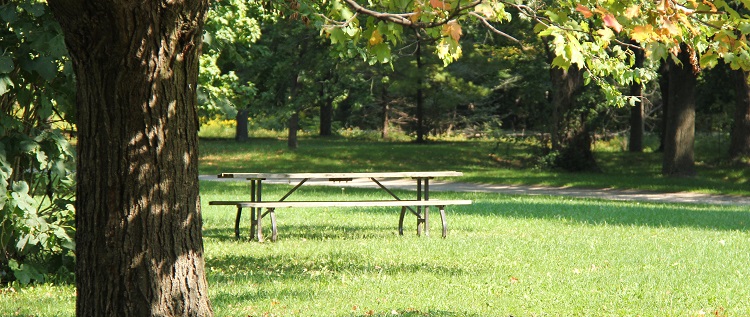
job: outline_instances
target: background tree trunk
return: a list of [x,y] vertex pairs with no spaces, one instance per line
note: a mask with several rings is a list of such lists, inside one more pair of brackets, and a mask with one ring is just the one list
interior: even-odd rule
[[288,145],[287,143],[289,149],[298,149],[298,141],[299,119],[299,111],[295,110],[292,114],[289,120],[288,129]]
[[239,109],[236,118],[236,128],[235,141],[240,142],[245,142],[249,140],[248,122],[249,118],[249,109]]
[[77,316],[213,316],[208,297],[204,267],[198,180],[196,89],[203,22],[208,5],[208,0],[189,0],[172,3],[158,1],[133,4],[129,1],[50,0],[49,4],[62,27],[77,78],[78,155],[77,167],[76,232],[76,256]]
[[659,127],[659,136],[660,144],[657,150],[659,152],[664,152],[665,144],[665,138],[667,127],[667,122],[670,114],[669,111],[670,100],[669,80],[670,74],[669,76],[670,63],[666,61],[662,61],[659,70],[659,85],[661,97],[662,105],[662,116]]
[[382,120],[382,130],[381,135],[382,139],[389,139],[389,125],[390,121],[389,114],[390,110],[389,103],[389,99],[385,83],[381,83],[381,95],[380,99],[381,107],[383,115]]
[[579,114],[574,105],[575,94],[580,90],[583,84],[583,72],[573,64],[567,71],[553,66],[550,70],[553,91],[552,96],[553,117],[552,146],[552,150],[559,152],[553,165],[568,171],[600,171],[597,164],[591,148],[593,142],[588,124],[588,111],[584,111]]
[[[631,108],[630,121],[630,135],[629,137],[628,148],[630,152],[643,152],[644,122],[644,109],[642,101],[638,100]],[[634,50],[635,60],[634,68],[642,68],[644,63],[645,56],[642,50]],[[630,95],[641,98],[643,88],[642,83],[633,82],[630,87]]]
[[[298,99],[299,91],[301,88],[300,75],[298,72],[293,78],[293,82],[291,87],[290,96],[289,100],[294,107],[293,112],[289,120],[288,125],[288,137],[287,141],[289,149],[298,149],[298,132],[300,127],[299,122],[300,117],[299,114],[301,110],[299,105],[296,104],[300,101]],[[300,52],[300,57],[302,54]]]
[[426,140],[425,136],[424,111],[423,81],[424,83],[423,74],[421,54],[421,42],[419,39],[417,43],[416,55],[417,69],[418,73],[417,86],[416,114],[417,126],[417,134],[416,143],[424,143]]
[[324,103],[320,106],[320,119],[319,136],[332,136],[333,108],[333,98],[329,97],[324,99]]
[[678,57],[682,65],[677,65],[673,60],[669,58],[669,103],[668,107],[669,113],[665,135],[664,153],[662,170],[662,174],[666,176],[695,176],[694,152],[695,130],[695,98],[694,93],[697,82],[697,76],[693,69],[691,61],[691,52],[687,46],[683,44]]
[[736,103],[729,152],[730,159],[736,159],[750,154],[750,86],[748,83],[748,78],[749,72],[741,71],[733,71],[736,95]]

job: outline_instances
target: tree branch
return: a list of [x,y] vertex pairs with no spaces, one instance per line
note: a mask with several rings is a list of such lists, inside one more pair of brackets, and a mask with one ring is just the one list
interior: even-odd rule
[[361,5],[354,0],[342,0],[357,13],[368,15],[384,21],[394,23],[412,28],[420,28],[418,29],[432,28],[444,25],[458,16],[463,12],[473,8],[482,3],[482,0],[476,0],[464,6],[459,6],[446,17],[438,21],[426,23],[422,22],[414,22],[408,18],[412,16],[416,13],[389,13],[372,10]]

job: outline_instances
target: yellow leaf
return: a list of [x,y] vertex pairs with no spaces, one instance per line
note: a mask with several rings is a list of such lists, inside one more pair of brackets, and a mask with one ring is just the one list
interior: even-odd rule
[[706,5],[710,7],[711,8],[710,11],[713,12],[718,12],[718,10],[716,6],[711,2],[706,0],[701,1]]
[[682,31],[677,24],[667,19],[665,19],[662,24],[662,28],[668,32],[666,33],[670,36],[678,36],[682,35]]
[[460,25],[458,24],[456,20],[453,20],[443,25],[442,30],[442,34],[450,37],[457,41],[459,40],[462,34],[462,29]]
[[451,10],[450,4],[449,4],[442,0],[430,0],[430,4],[433,8],[447,10],[445,11]]
[[640,14],[640,5],[634,5],[625,10],[625,12],[624,14],[626,18],[631,19],[635,18],[636,17]]
[[669,1],[667,0],[661,0],[657,5],[657,9],[659,12],[664,13],[666,12],[669,5],[667,2]]
[[422,14],[422,10],[420,6],[415,6],[415,8],[414,12],[409,18],[412,23],[414,23],[418,22]]
[[615,37],[614,33],[611,29],[607,28],[603,28],[605,29],[601,29],[597,30],[597,35],[601,36],[601,40],[605,43],[603,43],[603,48],[607,48],[609,44],[610,41]]
[[379,44],[383,42],[383,40],[382,36],[378,30],[374,30],[368,42],[370,46],[374,46]]
[[652,25],[646,25],[644,26],[635,26],[631,32],[631,39],[635,40],[636,42],[643,43],[651,39],[654,34],[654,30]]
[[580,12],[586,19],[590,18],[594,15],[592,11],[588,8],[580,4],[578,4],[576,8],[576,11]]

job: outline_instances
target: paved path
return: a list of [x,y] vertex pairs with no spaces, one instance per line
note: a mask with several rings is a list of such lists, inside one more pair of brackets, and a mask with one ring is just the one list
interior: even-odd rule
[[[686,192],[670,193],[664,193],[635,190],[601,189],[533,186],[517,185],[479,184],[468,183],[444,182],[434,179],[430,184],[430,191],[482,192],[522,195],[569,196],[574,197],[599,199],[678,203],[693,203],[750,206],[750,197],[742,196],[712,195]],[[312,180],[307,182],[308,185],[373,188],[378,187],[372,181],[365,179],[358,179],[348,182],[331,182],[324,180]],[[386,187],[394,189],[415,189],[414,180],[394,179],[381,181]],[[237,179],[220,179],[213,175],[200,175],[199,180],[216,181],[237,181]],[[289,182],[278,182],[269,180],[263,183],[278,184],[284,184]]]

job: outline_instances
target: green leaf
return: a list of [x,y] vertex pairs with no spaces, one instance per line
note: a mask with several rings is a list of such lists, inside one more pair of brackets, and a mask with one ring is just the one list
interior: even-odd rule
[[50,57],[41,57],[32,61],[30,68],[36,72],[44,79],[49,82],[54,80],[58,73],[58,66],[56,62]]
[[8,92],[14,87],[13,83],[9,77],[7,76],[0,76],[0,96],[3,95]]
[[717,65],[718,63],[719,58],[718,54],[710,53],[712,52],[709,52],[702,54],[700,58],[700,64],[701,68],[711,68]]
[[391,54],[390,48],[387,44],[383,43],[379,44],[371,47],[370,50],[375,56],[377,60],[377,62],[382,63],[386,63],[390,62]]
[[[29,284],[32,280],[40,282],[44,282],[44,277],[35,267],[30,265],[26,263],[18,265],[18,263],[14,263],[16,268],[10,267],[19,283],[24,284]],[[14,260],[10,260],[14,262]]]
[[30,14],[37,18],[42,16],[45,12],[45,5],[42,3],[34,3],[32,4],[26,3],[20,6]]
[[12,23],[16,22],[18,20],[18,16],[15,5],[7,4],[3,6],[0,6],[0,19],[4,20],[5,22]]
[[26,194],[28,193],[29,189],[29,188],[28,184],[24,181],[17,181],[19,182],[14,182],[12,186],[12,190],[17,193]]
[[8,56],[0,56],[0,74],[7,74],[13,71],[14,69],[14,63],[12,58]]
[[334,28],[329,31],[329,37],[332,44],[345,43],[346,43],[347,39],[347,37],[343,30],[340,28]]

